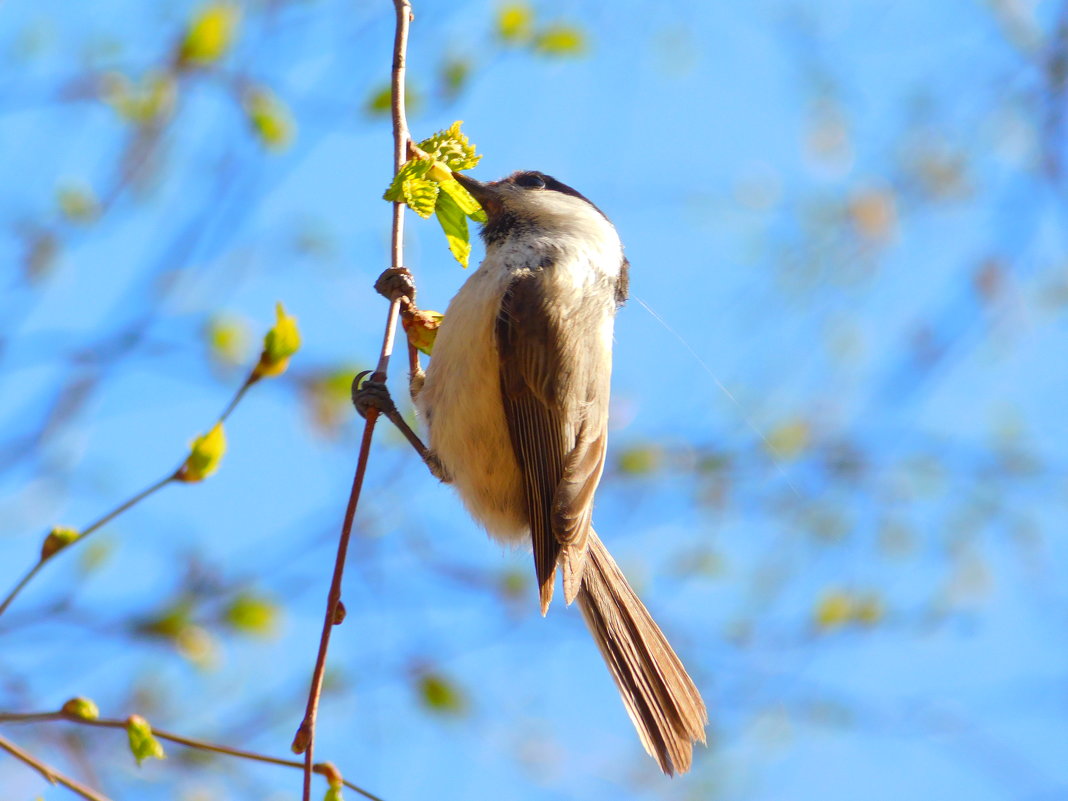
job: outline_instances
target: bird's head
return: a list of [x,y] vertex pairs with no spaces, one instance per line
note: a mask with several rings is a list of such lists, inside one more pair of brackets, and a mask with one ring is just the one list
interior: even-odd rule
[[475,197],[485,210],[488,220],[482,231],[483,237],[490,245],[516,232],[543,231],[555,236],[578,235],[615,235],[614,229],[604,214],[582,194],[552,177],[537,171],[520,171],[495,182],[481,182],[455,171],[452,176]]

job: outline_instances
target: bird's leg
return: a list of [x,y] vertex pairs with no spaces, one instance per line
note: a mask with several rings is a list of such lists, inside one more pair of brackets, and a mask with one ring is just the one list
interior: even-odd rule
[[[397,410],[385,383],[364,378],[370,375],[370,371],[358,374],[352,383],[351,396],[357,412],[365,418],[369,409],[374,409],[388,418],[411,444],[435,477],[444,482],[450,480],[437,457],[430,451]],[[405,267],[386,269],[375,282],[375,290],[391,301],[399,298],[402,317],[413,314],[417,309],[414,302],[416,291],[413,277]],[[409,344],[411,357],[410,392],[414,402],[422,385],[424,375],[419,363],[416,350]]]
[[385,383],[363,379],[370,374],[368,370],[357,375],[352,384],[352,401],[358,413],[365,418],[369,409],[374,409],[389,419],[414,448],[426,465],[433,476],[446,483],[450,480],[439,460],[433,452],[429,450],[404,419],[393,402]]
[[[416,289],[413,276],[406,267],[386,269],[376,281],[374,286],[377,292],[392,302],[396,298],[400,299],[400,313],[403,327],[407,333],[414,317],[419,311],[415,303]],[[420,364],[418,351],[409,338],[409,393],[412,401],[416,402],[422,388],[425,376]]]

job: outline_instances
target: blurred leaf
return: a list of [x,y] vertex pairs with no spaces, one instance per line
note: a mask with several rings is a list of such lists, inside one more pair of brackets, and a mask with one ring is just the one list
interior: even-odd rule
[[271,600],[265,597],[248,592],[244,592],[237,595],[226,608],[223,613],[225,622],[238,631],[259,636],[269,636],[275,633],[279,616],[279,607]]
[[71,528],[57,526],[52,529],[43,542],[40,555],[40,560],[44,561],[50,558],[55,554],[80,538],[81,534],[78,530]]
[[438,714],[454,716],[463,714],[466,710],[467,702],[461,690],[449,679],[439,674],[431,673],[425,673],[420,676],[418,682],[418,689],[422,701],[429,710]]
[[537,52],[554,57],[565,57],[582,55],[587,49],[585,33],[576,26],[564,24],[554,24],[537,33],[533,46]]
[[882,242],[888,239],[895,233],[897,221],[896,200],[889,189],[870,188],[856,194],[849,201],[847,211],[855,229],[864,238],[874,242]]
[[873,594],[867,594],[856,599],[853,610],[853,619],[862,625],[873,626],[881,622],[885,616],[885,610],[882,599]]
[[57,202],[62,215],[72,222],[82,224],[94,221],[100,215],[100,205],[95,195],[89,187],[69,185],[61,188],[57,194]]
[[514,569],[510,569],[501,574],[499,585],[501,593],[507,598],[514,600],[526,598],[530,581],[528,574],[524,571]]
[[347,365],[313,375],[305,380],[304,387],[314,425],[328,435],[334,435],[339,425],[348,417],[352,410],[351,385],[353,378],[360,370],[359,366]]
[[250,333],[247,321],[237,317],[221,315],[213,315],[205,325],[204,336],[211,356],[214,361],[228,367],[247,362]]
[[257,87],[247,92],[244,97],[244,108],[250,124],[261,143],[269,150],[280,151],[288,148],[294,138],[295,126],[288,108],[266,87]]
[[443,94],[447,100],[454,100],[462,91],[466,85],[472,69],[470,61],[466,58],[452,57],[443,63],[440,69],[440,82]]
[[841,591],[831,591],[824,594],[817,603],[813,614],[815,624],[819,629],[828,630],[839,628],[849,622],[853,615],[853,604],[850,596]]
[[803,420],[792,420],[783,423],[771,430],[766,437],[766,446],[771,455],[776,459],[791,460],[797,458],[806,450],[810,443],[811,432],[808,423]]
[[624,475],[647,475],[659,469],[662,455],[658,447],[651,445],[641,445],[625,449],[618,457],[618,468]]
[[141,622],[136,626],[139,632],[171,640],[175,640],[183,628],[191,625],[192,603],[187,599],[183,598],[175,601],[157,615]]
[[59,243],[55,235],[48,231],[38,231],[29,236],[25,258],[25,273],[28,280],[37,281],[51,273],[56,261],[59,250]]
[[[441,193],[438,197],[436,207],[436,215],[446,237],[449,249],[453,256],[464,268],[468,266],[471,248],[467,217],[463,210],[449,194]],[[424,350],[428,355],[430,350]],[[435,324],[433,331],[437,328]]]
[[139,767],[144,760],[151,758],[165,759],[165,754],[161,745],[153,735],[151,727],[145,719],[138,715],[131,715],[127,720],[126,727],[130,749]]
[[200,625],[190,624],[181,628],[173,640],[179,654],[184,658],[201,667],[208,667],[214,664],[216,655],[216,646],[215,639],[209,631]]
[[236,36],[240,15],[239,9],[235,5],[225,2],[217,2],[202,7],[191,20],[180,47],[180,61],[200,66],[210,65],[225,56],[230,49]]
[[501,7],[498,13],[496,23],[497,36],[504,44],[519,44],[527,42],[531,37],[533,32],[534,12],[527,3],[510,3]]
[[[386,85],[372,92],[365,103],[364,108],[367,113],[373,116],[385,116],[391,114],[392,104],[391,84]],[[422,103],[422,96],[410,84],[405,87],[405,105],[408,115],[416,114]]]
[[114,549],[114,542],[109,538],[102,536],[98,536],[80,549],[79,568],[82,573],[87,574],[96,570],[104,564],[110,556]]
[[133,83],[126,76],[119,73],[108,73],[101,81],[103,99],[109,105],[126,121],[139,125],[149,125],[158,123],[171,115],[176,101],[178,85],[172,74],[160,72],[149,72],[138,85]]
[[216,472],[226,451],[227,445],[222,423],[216,423],[209,432],[193,440],[190,447],[190,452],[184,464],[177,475],[177,479],[184,482],[198,482]]
[[68,700],[62,706],[61,711],[66,714],[84,720],[96,720],[99,716],[99,709],[95,703],[90,699],[83,697],[76,697]]

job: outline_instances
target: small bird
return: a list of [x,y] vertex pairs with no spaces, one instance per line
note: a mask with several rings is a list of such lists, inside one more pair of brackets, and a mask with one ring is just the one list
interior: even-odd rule
[[605,215],[579,192],[540,172],[526,170],[487,184],[455,172],[452,176],[482,204],[488,218],[481,231],[486,247],[485,258],[452,300],[438,329],[426,375],[413,376],[412,395],[430,434],[425,458],[437,475],[455,487],[469,512],[497,541],[532,544],[542,615],[549,609],[559,566],[566,604],[577,599],[584,619],[604,658],[645,749],[668,775],[691,768],[693,741],[705,742],[706,708],[700,694],[668,642],[596,534],[591,524],[594,496],[605,465],[614,318],[628,293],[628,264],[617,232]]

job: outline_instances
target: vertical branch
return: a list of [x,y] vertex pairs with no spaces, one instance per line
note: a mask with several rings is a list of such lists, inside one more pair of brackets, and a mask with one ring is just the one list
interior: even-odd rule
[[[330,636],[333,627],[343,621],[345,613],[341,600],[341,587],[349,541],[368,461],[373,432],[379,411],[368,408],[353,482],[341,530],[318,650],[304,717],[296,733],[291,747],[294,753],[304,753],[303,801],[310,801],[312,777],[314,770],[314,738]],[[394,0],[396,20],[391,83],[394,144],[394,169],[396,173],[406,160],[409,139],[404,100],[406,51],[409,26],[412,16],[410,0]],[[372,379],[384,382],[393,346],[400,302],[399,297],[390,303],[379,361]],[[393,208],[391,266],[397,268],[403,266],[403,204],[395,203]]]

